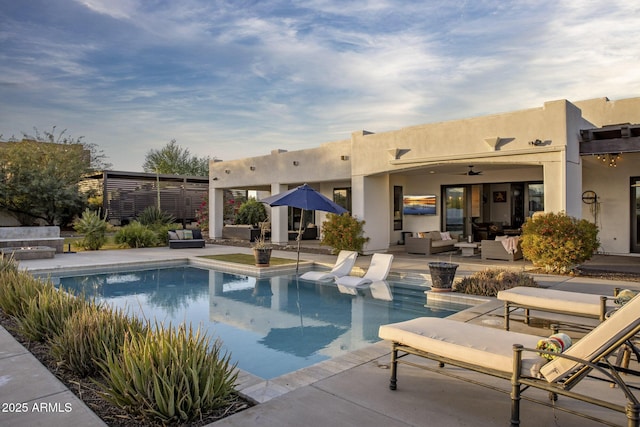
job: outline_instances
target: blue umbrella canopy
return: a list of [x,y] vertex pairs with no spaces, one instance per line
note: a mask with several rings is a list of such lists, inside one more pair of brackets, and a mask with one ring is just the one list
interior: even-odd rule
[[316,210],[339,214],[347,212],[347,210],[326,197],[306,184],[305,184],[294,189],[262,199],[261,202],[272,206],[288,206],[308,210]]
[[[348,210],[340,206],[306,184],[293,189],[263,199],[260,201],[273,207],[282,206],[287,206],[297,208],[304,210],[317,210],[337,214],[348,212]],[[302,220],[300,223],[297,240],[298,245],[297,252],[296,273],[298,272],[300,251],[300,243],[302,232]]]

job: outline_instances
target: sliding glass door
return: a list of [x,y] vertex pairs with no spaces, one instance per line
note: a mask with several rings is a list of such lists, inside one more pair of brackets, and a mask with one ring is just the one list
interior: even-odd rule
[[461,233],[465,233],[466,203],[466,195],[467,191],[465,186],[456,186],[452,187],[445,187],[443,196],[444,198],[444,209],[445,207],[443,229],[446,231]]
[[640,253],[640,177],[632,177],[631,180],[631,219],[631,239],[630,251],[633,253]]

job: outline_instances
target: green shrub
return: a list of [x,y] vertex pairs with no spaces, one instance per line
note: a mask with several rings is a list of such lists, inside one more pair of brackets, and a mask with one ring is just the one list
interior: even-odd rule
[[537,266],[542,267],[548,272],[567,273],[581,263],[591,258],[599,246],[598,235],[598,229],[596,225],[584,219],[579,220],[562,213],[546,213],[525,222],[522,227],[522,235],[521,239],[523,255],[530,260]]
[[44,285],[42,281],[33,277],[28,273],[15,270],[6,269],[0,273],[0,307],[6,315],[17,317],[22,317],[30,300],[38,295]]
[[175,217],[171,214],[167,212],[161,210],[156,206],[149,206],[144,209],[142,213],[137,217],[137,221],[144,225],[149,226],[156,224],[159,225],[164,225],[171,224],[175,222]]
[[370,238],[363,236],[363,228],[365,221],[361,221],[353,217],[347,213],[341,215],[329,214],[326,221],[322,223],[322,235],[321,244],[332,247],[332,252],[335,254],[342,250],[349,250],[361,253],[364,245]]
[[513,288],[518,286],[539,287],[533,277],[521,271],[514,271],[503,269],[487,269],[463,278],[454,284],[452,289],[457,292],[474,295],[487,296],[495,297],[499,291]]
[[187,327],[183,324],[176,329],[171,326],[165,329],[157,323],[141,335],[129,335],[125,341],[120,356],[111,353],[107,354],[107,361],[103,365],[105,383],[102,387],[106,398],[113,403],[135,413],[167,423],[183,423],[198,419],[205,413],[227,405],[231,401],[237,376],[237,372],[228,355],[221,355],[220,344],[217,340],[211,345],[210,339],[200,333],[199,329],[194,333],[191,327]]
[[61,333],[64,327],[66,320],[74,313],[80,309],[87,303],[83,298],[77,298],[73,295],[61,290],[56,289],[50,282],[45,283],[37,294],[29,299],[24,311],[22,315],[17,317],[18,330],[29,339],[36,341],[45,341]]
[[236,215],[235,220],[235,224],[245,224],[257,226],[258,223],[266,221],[267,217],[267,213],[264,204],[260,202],[255,199],[251,198],[242,204],[239,209]]
[[77,219],[74,225],[75,231],[85,236],[74,244],[87,250],[98,250],[107,242],[106,233],[108,226],[107,222],[101,218],[98,212],[86,209],[83,213],[81,218]]
[[158,240],[155,232],[137,221],[133,221],[133,222],[123,227],[116,232],[115,237],[115,242],[120,245],[125,245],[134,248],[152,247],[157,245]]
[[127,334],[141,334],[144,330],[144,324],[139,320],[126,316],[121,310],[100,306],[94,303],[88,303],[74,313],[66,320],[62,332],[52,339],[51,353],[62,364],[80,377],[95,376],[100,372],[99,363],[105,363],[107,353],[119,354]]
[[173,230],[182,229],[182,225],[177,223],[172,223],[168,224],[153,224],[146,226],[156,234],[156,245],[169,245],[168,231]]

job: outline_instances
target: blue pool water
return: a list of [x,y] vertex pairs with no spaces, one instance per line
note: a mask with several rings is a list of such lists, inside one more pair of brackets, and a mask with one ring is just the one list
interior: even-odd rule
[[202,326],[212,338],[220,338],[224,348],[238,364],[239,368],[265,379],[270,379],[371,344],[379,340],[377,335],[379,325],[424,316],[444,317],[453,313],[448,310],[433,311],[425,307],[425,287],[391,280],[384,287],[358,291],[356,295],[345,294],[332,283],[320,284],[286,276],[258,278],[200,268],[185,266],[179,267],[63,277],[58,279],[61,286],[126,310],[133,314],[175,325],[184,322]]

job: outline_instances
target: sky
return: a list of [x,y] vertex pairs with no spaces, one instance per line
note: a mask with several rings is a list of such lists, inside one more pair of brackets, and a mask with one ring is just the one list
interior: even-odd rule
[[417,125],[540,107],[544,102],[562,99],[573,101],[605,97],[614,100],[640,96],[640,3],[635,0],[420,0],[288,0],[0,0],[0,133],[2,140],[54,129],[98,146],[114,170],[141,171],[147,152],[160,149],[173,139],[193,155],[228,160],[268,154],[274,149],[299,150],[349,138],[353,131],[383,132]]

